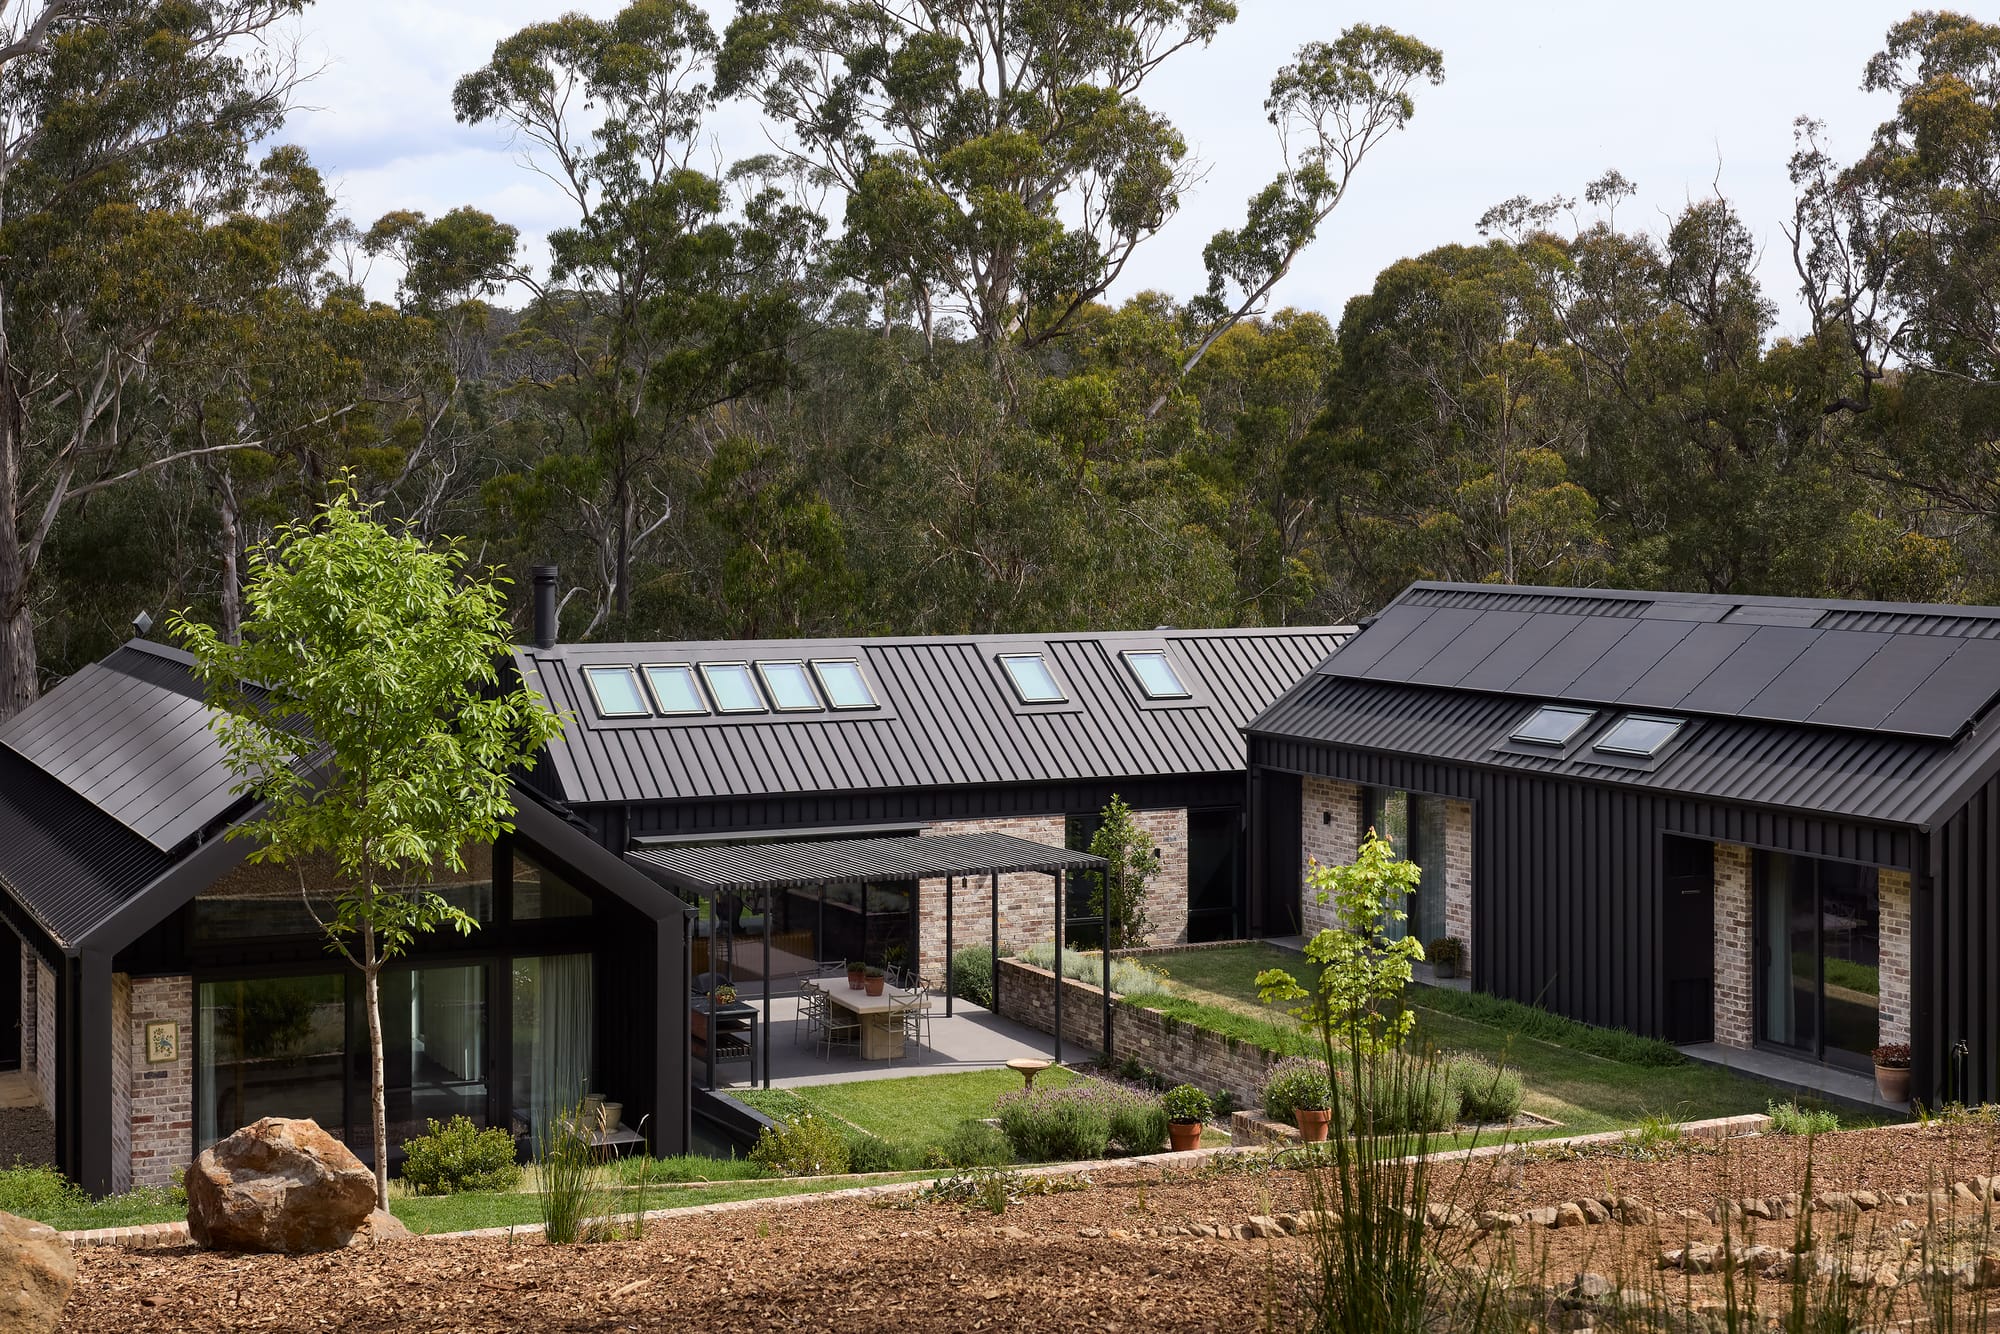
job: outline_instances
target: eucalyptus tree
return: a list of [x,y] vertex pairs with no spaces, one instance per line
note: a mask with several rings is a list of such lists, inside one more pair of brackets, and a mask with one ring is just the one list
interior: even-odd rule
[[0,717],[11,716],[34,698],[38,688],[34,611],[40,562],[59,519],[86,497],[183,460],[245,447],[240,439],[174,448],[136,427],[153,347],[199,306],[216,243],[215,220],[234,211],[251,171],[250,147],[278,127],[293,78],[289,62],[257,39],[302,8],[303,0],[20,0],[0,5]]
[[513,358],[521,390],[530,399],[543,456],[494,491],[517,510],[567,515],[593,556],[595,608],[585,633],[631,613],[635,563],[640,549],[674,519],[676,488],[685,489],[700,460],[690,458],[692,424],[705,413],[777,383],[808,292],[807,262],[819,238],[818,220],[785,200],[755,159],[717,175],[701,170],[710,73],[719,44],[701,8],[685,0],[635,0],[608,20],[574,14],[524,28],[499,43],[487,65],[459,80],[453,102],[461,121],[504,125],[533,166],[558,186],[576,220],[548,236],[553,263],[545,280],[517,267],[512,273],[531,293]]
[[847,197],[840,256],[849,275],[892,300],[903,292],[929,340],[955,322],[987,349],[1011,340],[1029,348],[1061,335],[1118,280],[1136,251],[1174,216],[1197,168],[1178,129],[1138,100],[1141,91],[1178,52],[1207,44],[1238,12],[1230,0],[1124,0],[1086,6],[1064,0],[741,0],[720,59],[720,92],[751,97],[790,134],[789,149]]

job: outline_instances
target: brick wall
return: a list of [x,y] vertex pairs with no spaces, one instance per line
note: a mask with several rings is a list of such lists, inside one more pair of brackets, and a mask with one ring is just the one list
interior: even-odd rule
[[[1000,879],[1000,938],[1003,950],[1054,940],[1054,878],[1045,873],[1003,875]],[[956,948],[987,943],[992,936],[990,876],[958,880],[953,896],[953,940]],[[942,878],[920,881],[918,967],[926,977],[943,978],[945,954],[945,882]],[[980,819],[935,823],[925,833],[932,835],[996,832],[1058,847],[1065,845],[1065,823],[1062,816]]]
[[1911,884],[1909,872],[1884,868],[1878,875],[1879,905],[1879,1044],[1909,1042],[1911,1033]]
[[[169,1185],[175,1170],[186,1167],[193,1155],[193,1109],[195,1016],[193,978],[182,975],[133,979],[131,983],[130,1015],[124,1047],[129,1065],[127,1085],[130,1106],[129,1155],[131,1185]],[[178,1056],[174,1062],[153,1063],[146,1060],[145,1029],[149,1022],[172,1020],[178,1023]]]
[[1716,1044],[1747,1049],[1754,1041],[1754,931],[1750,849],[1740,845],[1717,843],[1713,852],[1715,937],[1714,952],[1713,1027]]
[[[135,1059],[143,1060],[143,1052],[136,1052],[131,1042],[114,1040],[112,1044],[112,1190],[123,1193],[133,1187],[131,1154],[133,1137],[132,1109],[133,1101],[133,1068]],[[118,973],[112,977],[112,1034],[131,1033],[133,984],[129,975]]]
[[[1188,820],[1185,808],[1134,811],[1135,824],[1151,835],[1162,856],[1160,871],[1148,880],[1144,896],[1151,927],[1146,944],[1173,944],[1186,940],[1188,880]],[[1000,877],[1000,939],[1003,950],[1053,942],[1055,879],[1046,873],[1021,873]],[[959,880],[953,894],[953,943],[957,948],[988,943],[992,935],[990,877],[977,876]],[[972,819],[934,823],[924,832],[928,835],[997,832],[1056,847],[1065,846],[1066,820],[1059,816]],[[918,968],[926,975],[943,979],[945,946],[945,883],[942,878],[920,881]]]
[[39,956],[30,952],[24,962],[24,980],[31,986],[32,994],[24,1010],[24,1026],[32,1024],[33,1041],[29,1044],[24,1033],[24,1045],[31,1045],[34,1053],[34,1064],[27,1069],[45,1110],[54,1111],[56,1078],[57,1044],[55,1015],[57,1000],[55,974]]
[[37,1023],[38,1015],[36,997],[38,974],[36,966],[38,957],[24,941],[19,941],[20,967],[19,1013],[20,1017],[20,1050],[21,1070],[29,1075],[31,1085],[36,1065]]
[[[1193,1083],[1210,1092],[1226,1089],[1244,1106],[1258,1105],[1267,1071],[1279,1059],[1245,1043],[1231,1045],[1228,1040],[1189,1025],[1169,1022],[1162,1014],[1113,997],[1113,1056],[1120,1061],[1129,1056],[1173,1081]],[[1054,1031],[1054,977],[1050,972],[1012,960],[1002,960],[1000,984],[1001,1015],[1048,1034]],[[1102,991],[1097,987],[1065,978],[1063,1000],[1064,1041],[1088,1052],[1103,1051]],[[1064,1056],[1075,1059],[1067,1047]]]
[[1303,876],[1313,863],[1332,865],[1351,863],[1359,852],[1361,812],[1361,789],[1355,785],[1307,775],[1302,781],[1301,794],[1301,918],[1303,933],[1309,937],[1334,924],[1331,910],[1317,903],[1315,895],[1303,889]]
[[1141,943],[1160,945],[1184,944],[1187,939],[1188,899],[1188,816],[1185,807],[1162,810],[1143,810],[1133,813],[1136,825],[1150,835],[1161,856],[1160,870],[1147,880],[1143,899],[1149,930]]
[[1469,802],[1448,800],[1431,804],[1442,806],[1445,889],[1445,934],[1462,942],[1465,947],[1465,957],[1462,966],[1469,976],[1472,965],[1473,929],[1472,810]]

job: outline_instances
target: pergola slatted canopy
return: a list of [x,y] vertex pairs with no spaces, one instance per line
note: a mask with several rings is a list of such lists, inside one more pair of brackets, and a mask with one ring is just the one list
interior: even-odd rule
[[[1060,981],[1065,877],[1071,872],[1108,870],[1106,858],[994,832],[958,834],[686,846],[639,847],[625,854],[628,862],[674,890],[712,901],[717,895],[757,895],[766,897],[781,891],[898,881],[945,880],[945,1014],[953,1014],[953,891],[957,881],[981,875],[991,880],[991,947],[997,960],[999,949],[999,876],[1033,872],[1053,876],[1057,984],[1054,989],[1054,1055],[1061,1063],[1063,986]],[[763,930],[763,1084],[770,1086],[770,1014],[771,1004],[770,931]],[[1110,951],[1103,950],[1104,1055],[1110,1055]],[[999,1010],[999,973],[995,968],[993,1005]],[[712,1032],[714,1010],[711,993],[709,1014]]]
[[829,885],[1018,873],[1053,873],[1105,869],[1106,860],[1089,853],[1054,847],[994,831],[930,836],[706,846],[648,847],[628,852],[628,860],[671,884],[706,897],[715,893],[751,893]]

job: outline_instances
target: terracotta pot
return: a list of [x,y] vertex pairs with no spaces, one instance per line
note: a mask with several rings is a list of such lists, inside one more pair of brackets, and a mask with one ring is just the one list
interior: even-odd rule
[[1331,1114],[1330,1109],[1317,1109],[1295,1108],[1294,1117],[1302,1141],[1310,1143],[1322,1142],[1327,1140]]
[[1202,1122],[1169,1122],[1169,1132],[1172,1151],[1182,1152],[1199,1148],[1203,1129]]
[[1877,1091],[1885,1101],[1897,1104],[1906,1104],[1910,1099],[1911,1071],[1909,1067],[1887,1067],[1877,1064],[1874,1068]]
[[851,970],[847,976],[849,990],[862,990],[864,982],[864,973],[860,970]]
[[878,997],[883,994],[886,978],[882,976],[865,977],[865,988],[867,996]]

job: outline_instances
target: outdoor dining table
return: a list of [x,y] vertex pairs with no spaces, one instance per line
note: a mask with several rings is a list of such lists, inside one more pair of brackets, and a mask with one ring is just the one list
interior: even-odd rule
[[814,979],[811,984],[825,994],[829,1003],[856,1015],[860,1030],[860,1057],[864,1060],[888,1060],[902,1057],[905,1053],[904,1030],[896,1015],[898,1007],[912,1003],[928,1007],[927,993],[913,989],[884,986],[880,996],[869,996],[866,991],[849,989],[843,978]]

